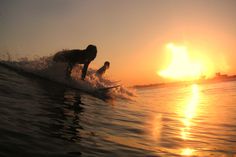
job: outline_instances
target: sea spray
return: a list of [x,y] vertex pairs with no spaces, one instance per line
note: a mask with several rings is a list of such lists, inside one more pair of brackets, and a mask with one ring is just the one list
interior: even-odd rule
[[[66,77],[66,72],[67,64],[65,63],[57,63],[52,60],[53,56],[49,56],[37,57],[30,59],[27,57],[16,58],[15,60],[12,60],[13,57],[8,57],[10,56],[9,52],[7,55],[1,55],[0,57],[1,61],[11,65],[21,70],[25,71],[29,73],[35,74],[44,78],[48,78],[49,79],[57,82],[64,83],[68,82],[67,78]],[[122,85],[120,81],[114,81],[110,79],[107,77],[100,77],[96,75],[96,70],[92,68],[89,68],[87,72],[86,81],[82,81],[81,78],[81,74],[83,66],[81,65],[76,65],[73,69],[71,75],[73,81],[72,85],[75,84],[81,89],[85,91],[92,92],[96,90],[108,87],[116,86],[119,85],[119,87],[113,88],[108,90],[107,93],[108,94],[113,98],[118,98],[131,100],[135,95],[135,90],[130,88],[128,88]]]

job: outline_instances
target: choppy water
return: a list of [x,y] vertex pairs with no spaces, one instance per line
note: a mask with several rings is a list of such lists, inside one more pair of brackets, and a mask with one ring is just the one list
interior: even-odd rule
[[49,82],[25,77],[7,69],[0,67],[0,156],[38,156],[43,157],[80,156],[85,157],[100,156],[104,157],[117,156],[192,156],[236,156],[236,82],[224,82],[216,84],[194,85],[189,85],[178,87],[146,88],[137,90],[137,97],[132,101],[118,99],[111,102],[105,102],[102,100],[81,92]]

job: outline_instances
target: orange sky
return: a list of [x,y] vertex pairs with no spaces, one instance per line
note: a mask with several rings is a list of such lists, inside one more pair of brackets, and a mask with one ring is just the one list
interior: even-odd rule
[[105,60],[109,60],[112,64],[107,75],[116,80],[120,80],[127,85],[155,83],[166,81],[157,74],[160,71],[166,69],[171,63],[171,51],[165,48],[168,43],[173,43],[176,47],[184,45],[187,49],[189,58],[189,62],[196,60],[203,60],[208,62],[203,69],[208,69],[209,74],[204,74],[209,76],[219,71],[219,72],[232,74],[236,73],[235,59],[236,13],[236,0],[200,0],[196,1],[182,0],[132,0],[128,1],[124,0],[99,0],[73,1],[53,0],[49,1],[45,0],[34,1],[26,0],[20,1],[2,1],[0,7],[0,52],[9,52],[13,54],[17,53],[22,56],[33,55],[41,56],[55,53],[57,51],[66,48],[76,48],[83,49],[89,44],[93,44],[97,45],[98,51],[98,55],[95,61],[90,65],[97,68],[101,66]]

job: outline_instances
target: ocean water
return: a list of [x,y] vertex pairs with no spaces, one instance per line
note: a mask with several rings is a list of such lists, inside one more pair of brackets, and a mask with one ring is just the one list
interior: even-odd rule
[[179,86],[170,86],[155,88],[142,88],[136,90],[136,96],[133,96],[132,100],[119,98],[105,101],[80,91],[71,89],[62,85],[39,79],[26,77],[15,72],[0,66],[0,157],[10,156],[35,157],[108,157],[156,157],[187,156],[220,156],[229,157],[236,156],[236,82],[224,82],[213,84],[206,84],[202,85],[194,84]]

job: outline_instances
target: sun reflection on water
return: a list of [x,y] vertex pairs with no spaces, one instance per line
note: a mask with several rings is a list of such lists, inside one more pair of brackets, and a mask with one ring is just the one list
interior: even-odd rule
[[189,156],[193,155],[193,154],[195,150],[190,148],[184,148],[186,149],[182,149],[181,154],[181,155],[185,156]]
[[[191,132],[192,120],[196,115],[197,106],[199,101],[199,86],[197,84],[193,84],[191,87],[191,94],[190,99],[186,104],[186,105],[183,109],[183,116],[182,120],[181,120],[183,124],[183,128],[181,128],[181,138],[184,140],[189,140],[190,138]],[[192,154],[196,151],[193,149],[189,148],[185,148],[181,150],[181,155],[185,155],[187,156],[194,155]]]

